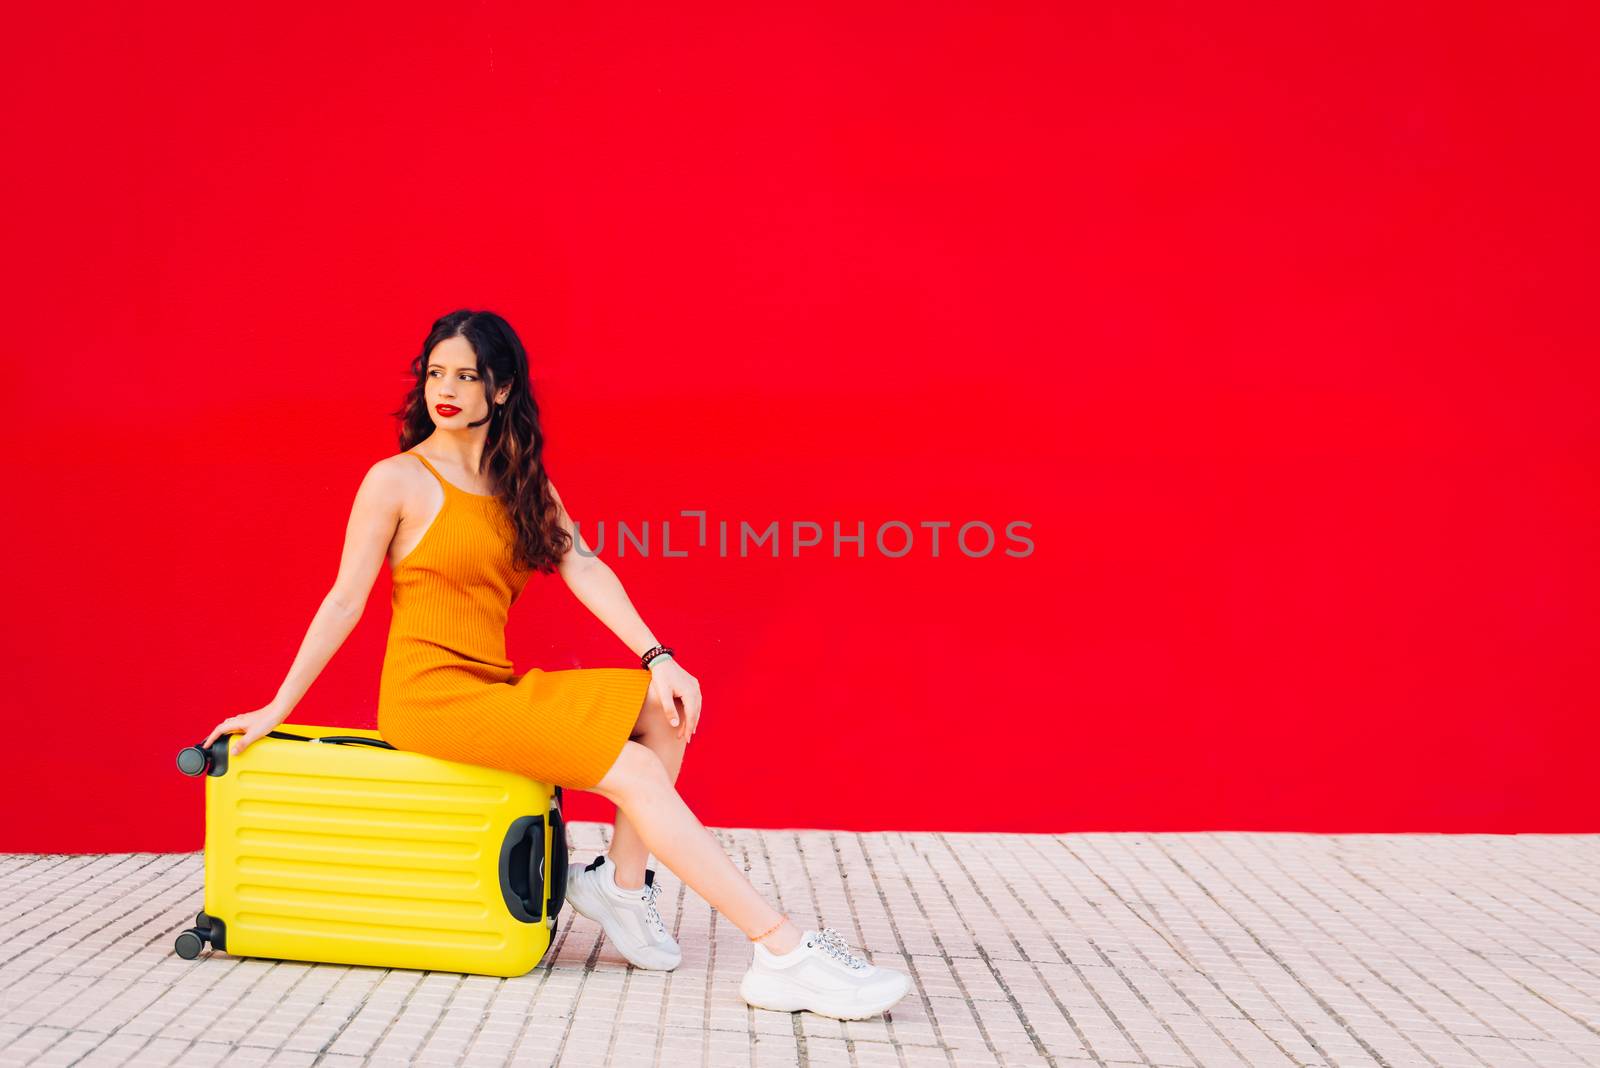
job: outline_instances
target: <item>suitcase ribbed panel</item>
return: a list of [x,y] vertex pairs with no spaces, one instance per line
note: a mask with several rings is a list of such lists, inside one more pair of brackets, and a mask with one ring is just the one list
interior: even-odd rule
[[[549,926],[514,917],[501,888],[502,855],[513,822],[539,815],[544,841],[530,843],[549,865],[549,786],[502,770],[443,761],[419,754],[368,747],[262,738],[234,759],[226,774],[206,779],[207,811],[205,912],[224,921],[228,954],[510,976],[524,974],[541,958],[549,942]],[[335,734],[378,738],[377,732],[286,724],[284,730],[308,736]]]

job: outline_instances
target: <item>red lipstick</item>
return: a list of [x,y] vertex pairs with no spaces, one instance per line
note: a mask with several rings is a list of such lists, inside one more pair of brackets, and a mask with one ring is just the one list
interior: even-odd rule
[[449,417],[459,413],[462,409],[452,405],[444,404],[437,404],[435,407],[436,412],[443,417]]

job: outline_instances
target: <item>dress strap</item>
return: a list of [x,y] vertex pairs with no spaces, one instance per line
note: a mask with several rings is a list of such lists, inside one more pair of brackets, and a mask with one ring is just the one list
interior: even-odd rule
[[481,502],[494,502],[499,499],[493,494],[482,494],[467,490],[451,482],[442,473],[417,450],[405,450],[420,460],[443,486],[448,494],[453,494],[460,498],[476,503]]
[[435,477],[442,485],[447,493],[456,489],[421,453],[414,450],[408,450],[409,454],[417,458]]

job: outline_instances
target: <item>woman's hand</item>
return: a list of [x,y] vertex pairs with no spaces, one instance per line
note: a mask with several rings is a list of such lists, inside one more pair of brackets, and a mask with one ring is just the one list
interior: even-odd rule
[[213,728],[201,748],[209,748],[217,737],[222,734],[238,733],[242,736],[230,745],[229,755],[236,755],[249,745],[275,728],[287,718],[287,713],[270,704],[254,711],[227,718]]
[[[663,656],[653,661],[649,670],[652,676],[651,689],[668,716],[669,723],[677,728],[678,737],[686,741],[691,740],[698,723],[702,703],[699,681],[669,656]],[[683,706],[681,714],[676,702],[680,698]]]

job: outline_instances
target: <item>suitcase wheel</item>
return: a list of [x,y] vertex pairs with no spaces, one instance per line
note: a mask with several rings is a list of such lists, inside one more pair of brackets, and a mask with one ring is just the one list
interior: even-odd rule
[[202,951],[208,942],[214,950],[226,952],[226,930],[223,922],[201,911],[196,917],[197,926],[181,932],[175,942],[176,953],[183,959],[195,959]]
[[192,929],[182,932],[176,939],[175,948],[179,957],[188,960],[192,960],[198,957],[205,945],[205,941],[198,931]]

